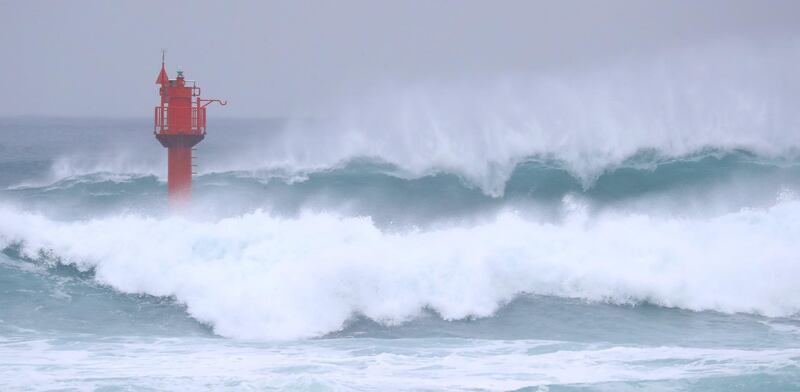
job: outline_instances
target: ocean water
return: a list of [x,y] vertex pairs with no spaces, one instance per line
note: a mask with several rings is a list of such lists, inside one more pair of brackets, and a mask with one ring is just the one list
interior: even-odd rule
[[800,391],[800,126],[796,80],[784,80],[779,89],[768,71],[728,83],[744,67],[638,76],[638,83],[616,84],[614,72],[592,83],[542,83],[530,94],[511,94],[506,86],[472,95],[472,91],[410,91],[393,99],[367,102],[337,118],[257,120],[211,118],[208,138],[198,146],[192,208],[181,216],[166,211],[165,152],[153,138],[148,118],[0,118],[0,390],[130,391],[169,390],[376,390],[673,391]]

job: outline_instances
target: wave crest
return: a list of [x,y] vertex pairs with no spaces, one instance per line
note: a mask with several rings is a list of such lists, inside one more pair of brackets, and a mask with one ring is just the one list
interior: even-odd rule
[[22,253],[34,258],[44,249],[64,262],[95,270],[95,279],[124,292],[171,296],[186,304],[189,313],[225,337],[283,339],[319,336],[342,328],[355,313],[389,325],[415,318],[423,308],[433,309],[446,319],[490,316],[504,303],[525,292],[623,304],[645,302],[700,311],[747,312],[776,316],[800,312],[800,265],[797,261],[800,226],[800,202],[785,196],[771,208],[746,210],[709,219],[669,219],[619,213],[590,217],[578,201],[568,200],[570,214],[560,224],[533,223],[512,212],[503,212],[491,221],[473,226],[389,233],[381,231],[367,218],[343,218],[328,214],[305,214],[295,219],[278,219],[261,212],[216,221],[198,222],[179,218],[157,219],[131,215],[66,223],[7,208],[0,209],[0,246],[21,243]]

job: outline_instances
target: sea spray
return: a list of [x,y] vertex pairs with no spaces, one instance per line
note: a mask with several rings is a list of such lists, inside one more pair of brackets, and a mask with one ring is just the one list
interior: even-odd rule
[[800,311],[799,264],[800,203],[792,198],[765,209],[749,209],[709,219],[657,218],[639,214],[612,213],[589,217],[576,200],[568,200],[570,215],[557,224],[531,222],[510,211],[500,213],[493,221],[473,226],[389,233],[377,229],[368,218],[344,217],[323,213],[307,213],[295,219],[282,219],[260,212],[213,221],[192,221],[181,218],[158,219],[131,215],[61,223],[42,216],[7,208],[0,209],[0,235],[4,247],[20,243],[23,254],[35,258],[43,251],[82,269],[94,268],[96,280],[124,292],[176,297],[194,318],[212,325],[216,333],[229,337],[283,339],[319,336],[340,329],[355,314],[389,325],[411,320],[427,307],[447,319],[491,316],[502,304],[525,292],[623,304],[649,303],[698,311],[745,312],[775,316],[790,316]]
[[[368,158],[394,165],[407,177],[416,178],[438,172],[455,173],[487,194],[500,197],[510,176],[519,164],[533,158],[559,162],[587,188],[599,176],[645,150],[657,151],[663,157],[682,157],[710,148],[725,150],[743,149],[765,157],[797,157],[800,150],[800,120],[796,114],[800,76],[796,71],[799,50],[797,42],[786,38],[765,46],[724,44],[670,51],[656,57],[638,58],[632,57],[587,69],[568,69],[529,75],[522,74],[467,82],[416,83],[399,86],[388,85],[339,103],[325,119],[258,120],[218,120],[199,153],[198,174],[234,171],[277,171],[300,175],[338,167],[355,159]],[[150,174],[163,176],[164,158],[148,139],[150,124],[142,120],[138,128],[128,125],[123,131],[132,137],[117,138],[120,145],[105,146],[115,153],[99,156],[96,151],[64,151],[52,165],[52,179],[97,172]],[[112,125],[104,124],[105,131],[115,131]]]

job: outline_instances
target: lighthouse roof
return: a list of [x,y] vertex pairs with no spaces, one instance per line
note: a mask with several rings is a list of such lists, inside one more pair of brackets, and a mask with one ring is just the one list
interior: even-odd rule
[[158,84],[165,85],[168,83],[169,79],[166,72],[164,63],[162,63],[162,66],[156,81],[155,83]]

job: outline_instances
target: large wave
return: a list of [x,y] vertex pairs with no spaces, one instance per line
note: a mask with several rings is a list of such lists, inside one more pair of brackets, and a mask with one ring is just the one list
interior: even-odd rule
[[[3,185],[22,178],[30,184],[3,190],[0,208],[0,247],[18,246],[24,256],[93,270],[95,280],[124,292],[176,297],[191,315],[224,336],[281,339],[318,336],[338,330],[357,314],[385,324],[402,323],[429,309],[448,319],[488,316],[524,292],[625,304],[646,302],[669,307],[782,316],[800,312],[798,245],[800,203],[790,194],[796,190],[800,152],[798,45],[778,41],[762,47],[731,46],[670,52],[653,60],[629,59],[593,67],[593,71],[570,70],[478,82],[391,86],[342,104],[330,119],[266,124],[260,120],[211,122],[207,140],[200,146],[194,206],[223,211],[197,220],[164,216],[164,183],[151,174],[163,174],[165,153],[152,139],[147,121],[80,121],[59,133],[60,122],[2,124],[10,136],[2,141],[12,156],[2,167],[31,169],[17,176],[0,175]],[[534,219],[515,200],[556,203],[558,212],[547,219]],[[692,201],[679,193],[701,188],[707,193],[695,208],[712,213],[681,214]],[[45,186],[31,185],[43,162],[52,162],[52,179]],[[641,205],[606,209],[592,209],[604,201],[631,201]],[[422,225],[429,216],[451,217],[461,212],[472,218],[463,223],[445,219]],[[670,207],[653,208],[655,193]],[[409,216],[408,225],[382,225]]]
[[[646,58],[627,57],[612,63],[592,65],[591,70],[573,69],[553,70],[535,75],[519,75],[461,83],[457,81],[380,86],[339,103],[326,119],[280,122],[261,120],[212,120],[207,139],[198,148],[200,174],[234,171],[277,170],[293,174],[331,169],[358,158],[372,158],[395,166],[409,177],[422,177],[437,172],[455,173],[491,196],[500,196],[517,165],[532,158],[558,162],[587,187],[601,174],[622,164],[644,151],[655,151],[663,157],[683,157],[708,149],[729,150],[742,149],[767,158],[788,157],[795,160],[800,154],[800,122],[795,109],[800,106],[800,73],[796,72],[800,49],[789,37],[758,46],[733,43],[670,51]],[[125,125],[125,135],[115,134],[111,153],[100,156],[85,152],[65,153],[53,164],[53,177],[60,178],[99,171],[164,175],[165,155],[152,139],[146,119],[137,126]],[[87,144],[98,150],[95,132]]]
[[744,210],[708,219],[658,218],[641,214],[619,212],[590,216],[581,204],[567,197],[564,202],[571,212],[560,223],[536,223],[507,210],[488,222],[467,226],[397,232],[382,232],[367,218],[308,213],[293,219],[280,219],[261,212],[213,221],[193,221],[177,217],[161,219],[130,215],[64,223],[7,207],[0,209],[0,246],[18,246],[23,255],[93,270],[96,280],[124,292],[176,297],[193,317],[213,326],[215,333],[229,337],[283,339],[319,336],[342,328],[356,314],[387,324],[403,323],[428,308],[446,319],[490,316],[503,304],[526,292],[622,304],[650,303],[699,311],[746,312],[778,317],[800,312],[798,241],[800,234],[800,202],[785,194],[769,208]]
[[[592,210],[616,209],[653,214],[712,216],[737,211],[743,207],[761,207],[770,205],[778,192],[799,192],[800,166],[797,161],[763,158],[746,151],[705,150],[700,153],[681,157],[666,157],[655,151],[643,151],[600,175],[588,188],[560,162],[533,158],[516,166],[506,183],[501,196],[487,195],[464,178],[452,173],[442,172],[420,177],[409,176],[398,166],[367,160],[355,160],[338,167],[299,174],[273,170],[212,173],[195,176],[193,211],[207,218],[239,215],[261,209],[275,215],[294,217],[306,210],[333,212],[349,216],[369,216],[380,229],[414,226],[424,227],[446,221],[474,221],[476,217],[491,216],[499,210],[512,208],[544,220],[551,220],[564,214],[564,196],[577,197],[586,202]],[[41,186],[29,185],[11,187],[0,191],[5,203],[36,211],[56,219],[83,219],[87,217],[114,216],[126,211],[151,216],[166,215],[165,183],[154,176],[126,175],[110,172],[71,177]]]

